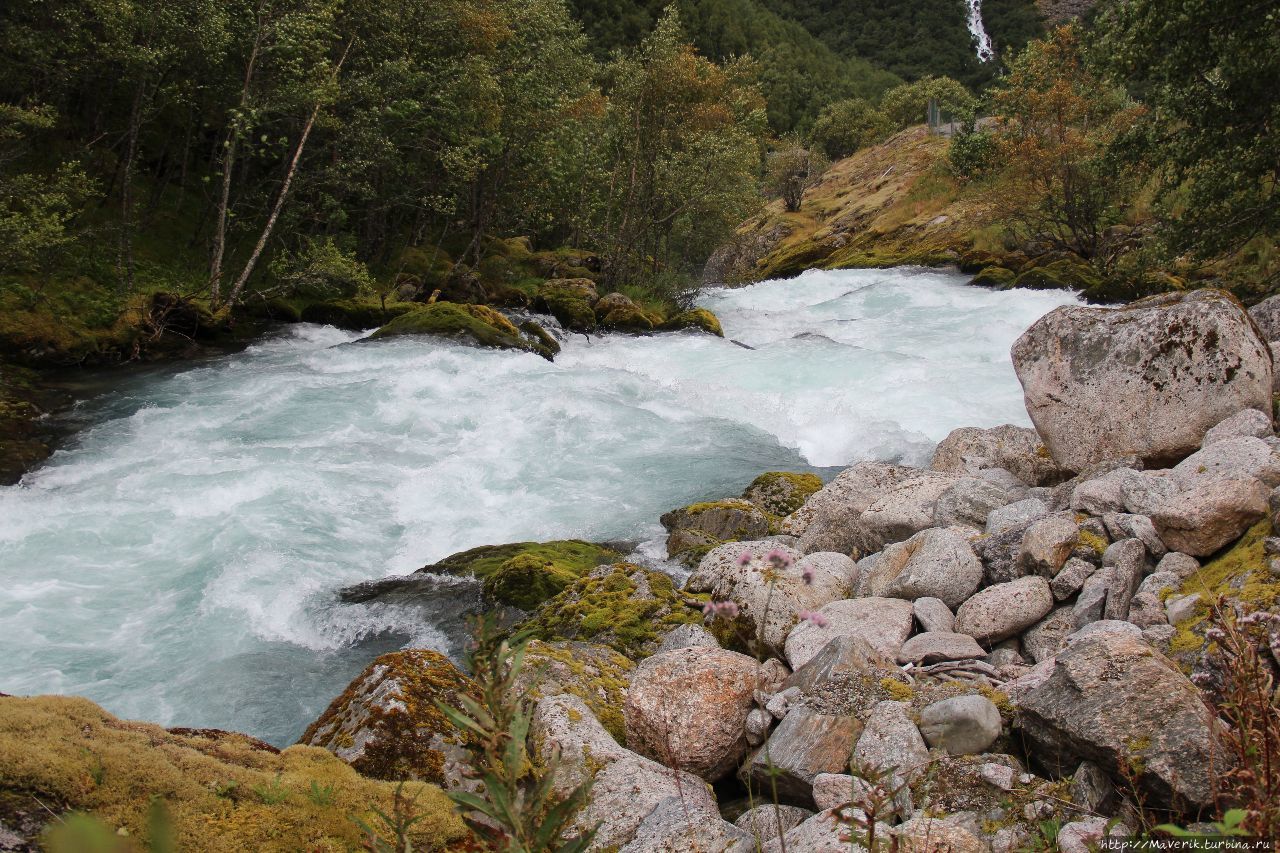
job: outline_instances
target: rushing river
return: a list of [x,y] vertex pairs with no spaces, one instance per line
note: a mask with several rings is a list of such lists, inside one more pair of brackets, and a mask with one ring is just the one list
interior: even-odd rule
[[474,584],[460,583],[437,621],[383,607],[339,603],[335,591],[356,581],[406,573],[453,552],[481,544],[562,538],[641,542],[646,553],[661,552],[658,514],[677,505],[739,492],[757,473],[771,469],[818,470],[871,458],[925,462],[934,444],[956,426],[1028,422],[1008,355],[1010,344],[1036,317],[1074,298],[1065,292],[989,292],[946,273],[899,270],[820,273],[704,295],[734,342],[701,335],[569,337],[556,361],[417,338],[353,344],[359,335],[311,325],[289,327],[236,356],[132,374],[78,406],[85,429],[19,486],[0,489],[0,692],[84,694],[124,717],[246,731],[278,744],[290,743],[374,654],[409,643],[448,648],[458,610],[475,596]]

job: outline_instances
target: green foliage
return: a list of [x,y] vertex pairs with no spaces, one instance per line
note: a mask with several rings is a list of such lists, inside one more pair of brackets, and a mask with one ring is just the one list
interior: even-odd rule
[[523,638],[499,639],[491,617],[485,617],[477,624],[475,645],[468,658],[476,686],[476,695],[460,697],[461,709],[440,705],[440,710],[461,730],[469,732],[477,742],[475,771],[484,786],[481,795],[459,790],[449,795],[460,806],[473,829],[505,853],[582,853],[594,839],[594,829],[568,838],[575,816],[586,803],[590,789],[590,779],[561,798],[555,796],[554,783],[559,760],[558,749],[544,766],[540,766],[528,755],[527,742],[534,706],[518,687],[527,645]]
[[964,180],[980,179],[997,167],[998,148],[994,136],[989,131],[967,128],[952,138],[948,151],[948,166],[955,176]]
[[765,125],[764,104],[752,80],[752,67],[740,62],[721,67],[697,55],[686,42],[678,14],[671,8],[634,53],[618,56],[605,70],[609,98],[600,137],[608,170],[599,183],[605,192],[588,231],[590,242],[601,250],[606,283],[661,282],[663,274],[691,274],[693,259],[704,260],[757,204],[757,174]]
[[1276,82],[1280,77],[1280,18],[1274,3],[1231,0],[1189,0],[1175,4],[1149,0],[1107,4],[1099,20],[1098,56],[1150,110],[1122,141],[1129,166],[1146,163],[1156,168],[1162,225],[1173,253],[1190,252],[1202,260],[1235,251],[1259,234],[1280,234],[1280,206],[1276,202],[1276,188],[1280,178],[1280,108],[1277,104]]
[[864,99],[845,99],[826,106],[816,120],[810,134],[811,143],[832,159],[842,159],[861,149],[880,142],[887,138],[893,130],[891,122],[883,112]]
[[266,805],[278,805],[287,801],[289,797],[289,792],[283,785],[281,776],[277,775],[273,780],[253,786],[252,790],[262,803]]
[[766,0],[681,0],[671,5],[668,0],[573,0],[572,8],[585,27],[597,56],[606,60],[615,49],[634,47],[654,28],[664,9],[674,4],[693,44],[702,54],[720,63],[750,55],[758,66],[761,89],[766,99],[769,124],[777,134],[807,128],[824,104],[852,96],[872,98],[898,82],[898,78],[856,54],[839,54]]
[[340,248],[331,237],[321,240],[312,241],[298,253],[284,252],[275,259],[271,266],[272,275],[286,288],[288,295],[312,299],[345,299],[368,294],[374,290],[373,279],[365,265]]
[[[860,57],[909,81],[931,75],[946,75],[976,86],[990,79],[999,65],[995,62],[982,63],[976,57],[976,48],[966,26],[966,4],[952,0],[878,0],[874,3],[850,3],[837,0],[765,0],[765,4],[783,17],[798,22],[842,57]],[[998,53],[1021,48],[1029,38],[1039,35],[1039,14],[1033,0],[984,0],[982,7],[984,21]]]
[[795,140],[784,140],[783,146],[769,153],[766,160],[764,191],[768,196],[782,198],[787,211],[798,211],[805,191],[820,179],[829,164],[822,155],[805,148]]
[[1108,84],[1082,50],[1078,28],[1063,25],[1041,41],[1032,43],[1011,65],[1010,74],[992,94],[993,112],[1000,118],[996,137],[1002,170],[1000,183],[993,189],[992,207],[1018,239],[1029,242],[1033,249],[1065,251],[1096,262],[1105,270],[1113,266],[1127,246],[1124,240],[1113,240],[1109,229],[1122,221],[1126,207],[1135,196],[1142,177],[1136,170],[1118,170],[1107,154],[1114,139],[1135,121],[1138,110],[1126,100],[1124,92]]
[[886,92],[880,103],[880,109],[897,129],[925,122],[929,100],[935,99],[944,118],[961,121],[972,120],[978,102],[964,86],[953,78],[928,76],[907,84],[900,85]]

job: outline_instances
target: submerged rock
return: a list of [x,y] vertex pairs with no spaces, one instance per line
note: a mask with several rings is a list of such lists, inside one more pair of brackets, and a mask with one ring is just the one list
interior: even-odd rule
[[1134,455],[1150,463],[1177,460],[1198,448],[1207,430],[1244,408],[1270,409],[1273,364],[1268,346],[1235,298],[1221,291],[1201,290],[1146,298],[1117,309],[1059,307],[1038,321],[1012,346],[1015,371],[1024,388],[1028,412],[1056,462],[1074,472],[1103,459]]

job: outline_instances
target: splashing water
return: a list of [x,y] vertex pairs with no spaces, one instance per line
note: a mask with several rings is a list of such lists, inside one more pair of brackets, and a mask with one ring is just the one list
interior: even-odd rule
[[976,52],[979,60],[985,62],[993,59],[995,54],[992,40],[985,29],[982,14],[982,0],[966,0],[967,6],[967,26],[976,46]]
[[657,515],[680,504],[738,493],[756,474],[769,469],[815,470],[871,458],[926,462],[932,446],[954,427],[1027,422],[1008,346],[1032,321],[1073,296],[1059,292],[995,293],[965,286],[963,277],[926,270],[810,272],[797,279],[709,293],[701,302],[718,313],[732,342],[703,335],[569,337],[554,365],[526,354],[475,349],[425,338],[354,344],[355,334],[312,325],[293,326],[236,355],[132,375],[76,412],[90,426],[18,487],[0,488],[0,692],[85,694],[120,716],[245,731],[281,745],[291,742],[373,655],[407,644],[451,649],[460,610],[478,596],[469,580],[439,579],[435,609],[400,611],[395,604],[342,604],[334,591],[355,582],[413,570],[458,550],[482,544],[570,537],[661,543]]

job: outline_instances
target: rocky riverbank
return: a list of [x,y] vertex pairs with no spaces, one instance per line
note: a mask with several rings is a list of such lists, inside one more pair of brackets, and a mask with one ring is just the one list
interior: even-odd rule
[[[1242,725],[1225,708],[1244,673],[1265,687],[1264,712],[1277,713],[1274,678],[1280,660],[1280,444],[1273,415],[1272,339],[1280,339],[1280,300],[1246,310],[1224,292],[1197,291],[1149,298],[1116,310],[1067,306],[1044,316],[1019,339],[1011,352],[1035,428],[959,429],[942,441],[927,468],[872,461],[856,464],[826,483],[778,471],[763,476],[738,495],[665,514],[669,550],[693,570],[687,579],[622,561],[618,551],[584,542],[529,543],[474,550],[425,568],[422,576],[473,575],[512,631],[531,638],[524,665],[542,678],[525,684],[536,707],[527,747],[537,761],[558,754],[557,791],[595,779],[575,826],[598,828],[592,850],[827,851],[894,837],[902,850],[1085,850],[1105,836],[1148,832],[1156,819],[1187,824],[1215,820],[1240,792],[1230,773]],[[468,677],[435,652],[407,649],[374,661],[282,757],[262,758],[260,772],[328,750],[372,780],[423,780],[431,791],[470,786],[471,738],[437,710],[473,688]],[[135,832],[141,817],[86,780],[131,771],[93,739],[127,726],[91,708],[82,761],[70,755],[56,773],[29,768],[17,788],[5,782],[4,803],[59,786],[55,810],[94,809]],[[90,713],[79,700],[0,699],[0,755],[16,754],[47,737],[58,715]],[[229,833],[242,802],[234,799],[184,809],[180,821],[208,820]],[[44,819],[5,806],[4,830],[30,840]],[[1252,670],[1226,656],[1226,636],[1256,652]],[[304,777],[285,776],[281,803],[305,801]],[[158,728],[144,756],[171,748]],[[466,844],[451,825],[434,846]],[[350,595],[384,594],[376,585]]]

